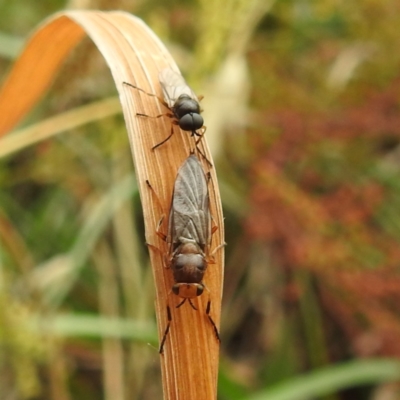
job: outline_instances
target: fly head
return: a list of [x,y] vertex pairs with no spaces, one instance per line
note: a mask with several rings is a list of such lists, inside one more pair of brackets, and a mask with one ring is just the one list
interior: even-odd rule
[[207,267],[207,263],[204,257],[200,254],[177,254],[172,258],[171,268],[172,269],[175,282],[180,283],[198,283],[202,281],[205,272]]
[[204,289],[204,285],[200,283],[177,283],[173,285],[172,290],[173,293],[178,296],[185,299],[189,299],[194,298],[199,296],[203,293]]
[[185,115],[179,119],[179,126],[182,130],[186,131],[190,131],[192,132],[197,130],[203,127],[204,123],[204,121],[201,115],[199,114],[194,113],[190,113]]
[[194,131],[200,129],[204,125],[204,121],[200,113],[200,107],[198,102],[186,94],[182,94],[176,101],[173,107],[174,114],[179,121],[179,125],[182,130],[189,131]]

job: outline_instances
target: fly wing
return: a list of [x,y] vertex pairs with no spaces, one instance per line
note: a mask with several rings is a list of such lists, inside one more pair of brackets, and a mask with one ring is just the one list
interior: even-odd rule
[[165,102],[166,102],[169,108],[173,107],[177,99],[183,94],[187,95],[198,102],[198,98],[188,85],[184,79],[180,74],[169,68],[165,68],[159,72],[159,81],[161,85]]
[[169,221],[169,243],[178,243],[182,241],[181,238],[195,241],[203,249],[210,244],[211,236],[211,217],[209,205],[209,196],[207,182],[202,166],[196,156],[191,155],[180,168],[178,172],[174,187],[174,191]]

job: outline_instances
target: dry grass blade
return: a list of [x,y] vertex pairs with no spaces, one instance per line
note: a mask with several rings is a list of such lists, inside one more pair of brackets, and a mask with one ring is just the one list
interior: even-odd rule
[[[161,96],[157,73],[164,67],[177,68],[169,53],[158,39],[141,20],[122,12],[109,12],[83,11],[79,12],[65,12],[55,15],[43,24],[34,34],[11,72],[0,93],[0,108],[2,112],[0,123],[0,136],[13,128],[35,104],[49,86],[60,65],[73,47],[88,34],[100,50],[111,70],[120,98],[130,140],[142,200],[146,232],[146,241],[165,250],[166,246],[154,233],[162,212],[169,209],[176,172],[193,147],[193,139],[185,132],[177,133],[165,144],[154,151],[150,149],[169,134],[171,125],[168,118],[137,118],[137,112],[155,116],[166,111],[157,99],[124,85],[124,81]],[[156,252],[151,253],[157,296],[156,307],[160,336],[166,325],[166,303],[170,303],[173,319],[164,354],[161,358],[165,399],[215,399],[217,378],[219,346],[205,314],[205,306],[209,296],[212,303],[211,315],[219,326],[222,291],[223,250],[216,253],[216,264],[210,265],[206,273],[205,282],[210,292],[200,297],[198,303],[199,313],[188,307],[175,308],[177,300],[171,296],[172,272],[162,267],[162,256]],[[223,243],[223,221],[215,170],[211,168],[210,198],[213,217],[219,229],[213,236],[213,247]],[[160,209],[145,183],[148,179],[161,199],[163,210]],[[201,146],[208,159],[212,160],[206,144],[203,139]],[[208,169],[207,164],[203,162],[204,168]]]
[[0,139],[0,158],[7,156],[15,152],[23,149],[40,141],[87,123],[102,119],[121,112],[120,104],[117,98],[110,98],[77,108],[77,109],[63,113],[39,122],[31,126],[22,129]]

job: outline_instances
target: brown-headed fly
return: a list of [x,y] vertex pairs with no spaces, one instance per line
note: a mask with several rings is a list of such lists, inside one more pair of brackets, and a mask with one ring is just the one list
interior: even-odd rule
[[[209,203],[208,183],[202,167],[196,155],[190,155],[179,169],[176,177],[169,216],[167,236],[159,231],[164,218],[158,223],[157,234],[168,243],[168,251],[165,257],[165,266],[171,269],[175,283],[172,287],[172,292],[183,300],[175,307],[180,308],[187,300],[193,309],[197,310],[191,300],[201,295],[206,287],[203,282],[203,278],[209,264],[214,263],[213,255],[221,246],[217,247],[214,251],[210,253],[212,235],[217,228],[212,226],[212,220]],[[172,318],[169,306],[167,306],[167,312],[168,322],[160,346],[159,351],[161,354],[169,331]],[[206,308],[206,314],[214,330],[216,338],[220,341],[219,333],[216,325],[210,314],[211,303],[209,299]],[[147,185],[152,188],[148,180]]]

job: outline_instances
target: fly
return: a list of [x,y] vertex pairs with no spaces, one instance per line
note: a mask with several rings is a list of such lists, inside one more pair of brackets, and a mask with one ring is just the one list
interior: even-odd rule
[[[209,263],[214,263],[212,255],[219,247],[210,254],[211,241],[212,235],[216,228],[212,229],[212,220],[209,203],[208,183],[202,167],[197,157],[191,154],[186,160],[178,171],[174,186],[172,201],[169,215],[168,234],[165,235],[159,231],[162,221],[158,224],[157,233],[168,245],[168,252],[166,258],[166,266],[172,270],[175,283],[172,287],[172,292],[183,300],[175,307],[178,308],[188,301],[192,308],[197,310],[191,299],[201,296],[206,287],[203,282],[203,278]],[[161,343],[159,352],[162,353],[172,319],[170,309],[167,305],[167,312],[168,322]],[[214,330],[217,340],[220,341],[219,333],[215,323],[210,315],[211,303],[208,299],[206,314]],[[150,188],[152,186],[147,182]]]
[[[204,121],[201,115],[201,110],[198,97],[187,84],[182,75],[169,68],[165,68],[159,72],[159,80],[163,94],[163,99],[152,93],[149,93],[138,87],[126,82],[123,83],[148,95],[158,98],[161,103],[171,111],[170,113],[164,113],[151,118],[157,118],[166,116],[172,119],[171,131],[169,136],[152,148],[154,150],[168,141],[174,133],[173,125],[177,125],[183,130],[191,133],[191,136],[197,136],[198,138],[195,142],[196,148],[205,160],[212,165],[198,147],[198,144],[202,138],[205,132]],[[145,114],[137,113],[138,116],[151,117]],[[203,128],[202,132],[197,132]]]
[[[191,132],[192,136],[197,136],[201,139],[203,133],[200,134],[196,132],[203,127],[204,121],[201,115],[200,116],[201,111],[198,98],[181,75],[169,68],[164,68],[159,74],[159,79],[163,93],[165,102],[172,112],[177,121],[180,128],[185,131]],[[164,142],[170,138],[171,134]]]

